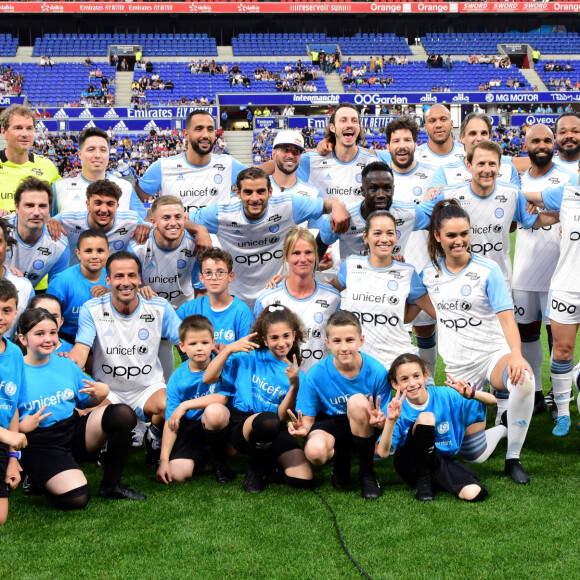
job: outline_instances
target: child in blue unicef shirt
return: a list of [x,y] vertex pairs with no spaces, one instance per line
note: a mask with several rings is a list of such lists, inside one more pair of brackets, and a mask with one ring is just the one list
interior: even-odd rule
[[398,474],[411,486],[415,488],[415,497],[419,500],[431,502],[434,498],[433,488],[438,488],[449,492],[466,501],[473,502],[483,501],[488,495],[487,488],[479,482],[477,474],[454,458],[461,451],[465,460],[475,463],[481,463],[489,457],[501,439],[507,435],[507,428],[502,424],[485,431],[485,407],[496,404],[496,398],[488,393],[477,389],[464,380],[457,381],[448,375],[447,386],[427,387],[426,383],[429,377],[426,362],[415,354],[407,353],[396,358],[389,371],[389,377],[398,394],[383,409],[386,414],[385,426],[376,452],[384,458],[394,451],[394,466]]
[[29,309],[38,308],[43,308],[53,315],[56,320],[59,333],[57,345],[54,354],[57,354],[61,352],[70,352],[73,347],[74,346],[60,336],[60,330],[64,322],[63,311],[63,307],[61,302],[58,297],[48,293],[44,294],[38,294],[29,302]]
[[24,363],[22,355],[18,348],[4,337],[10,330],[17,316],[18,291],[10,281],[0,278],[0,526],[6,522],[8,514],[8,501],[11,489],[15,489],[21,479],[18,461],[19,457],[19,450],[24,448],[27,444],[27,438],[23,433],[19,433],[19,416],[17,407],[19,394],[24,382]]
[[297,393],[304,374],[299,368],[300,360],[300,344],[304,338],[304,331],[299,319],[292,311],[282,305],[271,305],[261,312],[254,325],[252,334],[226,346],[209,365],[203,377],[205,384],[211,384],[221,379],[224,383],[235,387],[232,416],[232,431],[231,442],[237,451],[251,457],[243,488],[250,493],[259,493],[264,489],[266,476],[274,470],[276,463],[282,468],[284,481],[292,487],[300,489],[311,489],[313,484],[313,476],[311,468],[300,445],[288,432],[285,420],[289,411],[294,408]]
[[77,462],[92,459],[107,441],[108,447],[103,467],[103,477],[99,487],[99,497],[115,499],[146,499],[120,481],[132,445],[131,432],[136,422],[136,416],[131,408],[123,404],[100,406],[81,417],[76,410],[98,405],[104,401],[109,393],[107,384],[90,381],[71,360],[53,355],[58,339],[56,319],[42,307],[25,311],[20,318],[18,338],[27,351],[24,359],[25,385],[19,396],[20,431],[27,434],[28,444],[22,456],[21,463],[33,487],[43,491],[56,509],[71,510],[84,508],[90,499],[90,488],[84,475]]
[[214,328],[208,319],[200,315],[193,315],[185,318],[179,328],[179,347],[189,359],[174,371],[167,385],[167,399],[166,416],[157,478],[161,483],[181,482],[191,478],[196,463],[201,459],[203,449],[206,445],[210,445],[210,457],[218,483],[226,483],[233,478],[226,459],[226,454],[229,436],[229,427],[230,413],[225,405],[233,393],[233,388],[223,387],[220,382],[208,384],[203,382],[204,373],[211,361],[212,351],[215,347]]
[[89,229],[82,232],[78,239],[76,253],[79,263],[54,276],[49,283],[47,293],[54,295],[61,301],[64,323],[59,333],[67,342],[74,343],[78,327],[78,320],[81,306],[90,299],[111,291],[106,283],[106,277],[105,266],[110,253],[108,241],[105,233],[99,230]]
[[375,444],[378,434],[377,428],[382,427],[379,401],[391,399],[386,369],[375,358],[359,351],[364,342],[360,322],[354,313],[346,311],[337,311],[329,318],[326,328],[326,341],[332,355],[315,364],[308,372],[298,395],[297,405],[298,415],[290,414],[289,432],[296,437],[306,437],[305,448],[306,458],[315,465],[322,465],[333,459],[334,463],[331,482],[336,489],[346,489],[350,484],[351,451],[355,452],[359,462],[359,479],[362,495],[366,500],[381,497],[382,492],[374,471],[373,462]]
[[217,247],[213,247],[203,250],[198,257],[200,281],[204,284],[208,294],[185,303],[178,308],[177,314],[182,320],[193,314],[199,314],[208,318],[214,327],[217,349],[221,350],[225,344],[229,344],[248,335],[254,321],[254,317],[249,307],[237,297],[230,294],[229,285],[234,280],[233,261],[231,254]]

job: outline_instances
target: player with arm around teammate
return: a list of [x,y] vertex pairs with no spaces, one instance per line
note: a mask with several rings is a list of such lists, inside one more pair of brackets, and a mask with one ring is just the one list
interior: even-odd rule
[[362,498],[375,499],[381,496],[382,492],[374,471],[373,459],[378,430],[383,427],[383,417],[380,412],[381,400],[390,401],[391,393],[386,370],[380,362],[360,350],[364,340],[359,319],[351,312],[340,310],[331,315],[326,327],[327,343],[332,355],[325,358],[310,369],[299,392],[296,405],[297,415],[290,414],[289,433],[297,437],[305,437],[305,451],[307,459],[314,465],[322,465],[334,460],[331,484],[338,489],[349,488],[351,480],[351,453],[355,453],[359,463],[359,481]]
[[505,426],[501,425],[485,431],[485,407],[495,403],[495,396],[476,389],[463,380],[457,381],[450,376],[443,387],[425,386],[429,377],[426,363],[417,355],[409,353],[401,355],[394,360],[389,371],[389,378],[397,393],[383,408],[386,418],[385,425],[377,447],[377,454],[384,458],[394,451],[394,467],[397,472],[415,491],[415,498],[422,501],[432,501],[434,497],[434,487],[447,491],[466,501],[473,502],[483,501],[488,495],[487,488],[479,481],[476,473],[453,458],[460,451],[464,453],[464,458],[479,464],[488,458],[506,432]]
[[304,374],[300,369],[300,345],[304,334],[301,322],[293,312],[281,305],[269,305],[259,316],[255,323],[253,333],[225,347],[212,361],[204,374],[203,380],[207,385],[221,380],[225,385],[235,386],[233,405],[231,442],[236,450],[250,457],[250,464],[245,476],[244,489],[251,493],[259,493],[265,488],[265,479],[278,464],[284,472],[283,481],[295,489],[312,489],[314,475],[299,443],[289,434],[286,424],[288,412],[293,410]]
[[225,388],[219,383],[207,384],[203,382],[203,376],[212,358],[212,352],[215,345],[214,330],[209,320],[202,315],[193,315],[185,318],[179,327],[180,348],[189,358],[172,375],[167,385],[167,404],[166,415],[159,467],[157,471],[157,478],[161,483],[181,482],[192,477],[196,461],[200,461],[204,445],[210,445],[210,458],[218,483],[225,483],[232,480],[233,476],[227,462],[226,456],[229,434],[229,425],[230,413],[226,405],[233,392],[233,388]]
[[282,304],[297,314],[301,320],[306,330],[306,340],[301,346],[302,368],[305,372],[329,353],[325,340],[325,329],[327,320],[340,306],[340,293],[330,285],[315,279],[315,273],[318,263],[316,243],[313,235],[308,229],[293,225],[284,240],[283,261],[289,275],[273,288],[265,289],[257,298],[254,311],[256,316],[270,305]]
[[512,302],[505,281],[497,264],[470,251],[471,227],[469,216],[455,199],[437,202],[433,210],[429,234],[429,253],[433,262],[423,270],[421,277],[435,307],[440,343],[440,354],[445,363],[447,372],[455,377],[461,377],[481,390],[487,382],[497,391],[510,393],[507,408],[507,430],[508,446],[504,470],[516,484],[524,484],[530,481],[520,462],[520,456],[532,415],[535,385],[531,369],[521,353],[521,342],[514,318]]

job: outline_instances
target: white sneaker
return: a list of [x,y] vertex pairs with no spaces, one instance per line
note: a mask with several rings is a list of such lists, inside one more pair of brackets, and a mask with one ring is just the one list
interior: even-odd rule
[[144,436],[147,429],[147,424],[143,421],[138,419],[137,423],[132,433],[132,447],[139,447],[143,445]]

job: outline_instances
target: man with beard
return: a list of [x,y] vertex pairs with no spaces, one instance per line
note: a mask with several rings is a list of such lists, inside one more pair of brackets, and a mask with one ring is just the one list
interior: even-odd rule
[[[517,231],[514,259],[513,282],[513,291],[515,318],[518,324],[522,345],[522,354],[531,366],[536,380],[536,389],[534,414],[546,410],[546,403],[543,396],[541,374],[543,354],[540,338],[542,319],[546,327],[550,352],[552,345],[552,337],[550,321],[545,315],[551,278],[558,262],[560,251],[560,241],[559,228],[554,225],[539,229],[525,229],[520,225]],[[532,125],[527,132],[524,145],[532,165],[521,177],[521,192],[542,191],[549,188],[560,187],[567,183],[572,176],[567,167],[555,164],[554,151],[554,135],[548,127],[542,124]],[[578,117],[570,116],[569,121],[576,121],[578,132],[576,139],[576,149],[580,138],[580,126]],[[549,399],[553,402],[553,393]],[[579,163],[575,160],[572,165]]]
[[237,174],[246,167],[229,155],[216,155],[211,152],[217,140],[214,119],[208,111],[196,109],[186,117],[184,134],[189,144],[187,150],[181,154],[157,160],[147,170],[136,187],[138,193],[144,196],[165,195],[174,195],[182,201],[186,213],[215,203],[227,203],[231,196],[231,188],[235,185]]
[[[396,200],[405,203],[413,202],[418,205],[423,199],[436,170],[426,162],[415,159],[416,153],[419,128],[416,122],[408,117],[398,117],[388,124],[386,130],[387,146],[394,177],[395,195]],[[436,329],[435,321],[422,310],[414,321],[413,328],[420,354],[427,362],[430,372],[434,376],[437,362]],[[430,261],[427,251],[427,231],[413,231],[410,236],[409,241],[403,253],[406,262],[414,266],[419,274]],[[376,153],[380,158],[384,157],[380,151]],[[442,161],[437,161],[435,166],[439,165]],[[441,118],[446,113],[440,112]],[[433,113],[438,118],[438,112]],[[447,162],[451,162],[451,156]],[[445,107],[439,106],[447,111]]]
[[568,112],[560,116],[556,121],[554,128],[554,132],[556,136],[556,143],[558,152],[558,156],[554,158],[554,163],[570,173],[577,179],[577,169],[580,158],[580,114],[575,112]]
[[[490,117],[484,113],[472,112],[467,115],[462,121],[460,129],[460,139],[465,148],[465,151],[469,150],[474,144],[484,140],[491,140],[492,124]],[[465,157],[449,164],[441,165],[437,170],[431,181],[430,187],[435,188],[441,186],[453,185],[462,182],[471,180],[471,174],[465,162]],[[510,182],[518,188],[520,184],[518,172],[512,162],[512,158],[502,154],[500,169],[496,179],[500,181]]]

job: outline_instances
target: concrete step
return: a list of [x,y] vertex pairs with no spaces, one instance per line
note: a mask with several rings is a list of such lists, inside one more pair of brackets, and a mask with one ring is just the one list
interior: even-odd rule
[[324,74],[324,79],[330,93],[345,93],[344,88],[338,74],[334,73]]
[[225,131],[224,136],[228,149],[229,154],[241,162],[247,165],[252,165],[252,152],[253,131]]
[[538,73],[533,69],[520,69],[520,71],[532,87],[537,87],[537,90],[542,91],[549,91],[549,90],[542,80]]

